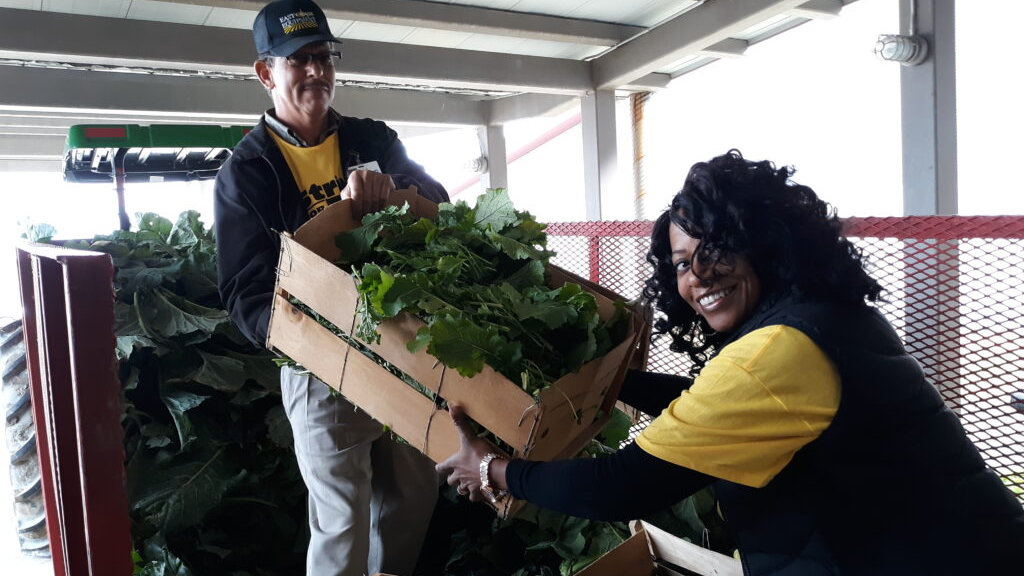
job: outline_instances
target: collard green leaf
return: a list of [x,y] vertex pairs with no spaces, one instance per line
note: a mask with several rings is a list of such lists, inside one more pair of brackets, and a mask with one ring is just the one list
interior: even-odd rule
[[539,260],[530,260],[505,279],[505,282],[511,286],[519,290],[534,286],[544,286],[546,283],[546,268],[543,261]]
[[629,433],[633,423],[629,416],[620,410],[613,409],[610,421],[603,429],[597,438],[607,447],[617,450],[621,444],[629,438]]
[[197,211],[188,211],[180,214],[178,219],[168,234],[168,243],[180,247],[186,248],[191,247],[203,240],[206,235],[204,228]]
[[263,351],[254,351],[257,353],[244,353],[236,352],[230,349],[220,351],[221,355],[232,359],[241,363],[241,377],[247,381],[253,381],[266,390],[275,392],[280,390],[280,371],[269,356]]
[[558,533],[558,538],[555,542],[553,548],[562,558],[571,559],[578,557],[583,551],[586,541],[581,532],[589,525],[590,521],[582,518],[567,516],[561,526]]
[[136,213],[137,225],[139,232],[146,232],[151,233],[162,239],[167,239],[170,235],[173,229],[173,225],[171,221],[154,213]]
[[162,534],[158,534],[146,542],[142,553],[133,555],[136,563],[134,573],[139,576],[192,576],[192,572],[187,567],[184,562],[169,549]]
[[159,348],[159,345],[153,339],[140,335],[131,335],[127,336],[117,336],[115,352],[118,361],[123,361],[128,360],[134,351],[145,348]]
[[487,238],[493,243],[500,248],[500,250],[514,260],[537,259],[542,257],[542,252],[531,245],[525,244],[519,241],[489,230],[486,233]]
[[203,403],[209,396],[200,395],[168,385],[163,385],[160,392],[161,399],[171,415],[177,429],[180,449],[184,449],[196,438],[193,432],[193,427],[187,412]]
[[215,332],[220,325],[230,320],[226,311],[198,305],[163,288],[150,291],[140,292],[139,308],[148,333],[166,338],[197,332],[210,333]]
[[515,308],[515,314],[521,320],[537,320],[542,322],[550,329],[555,329],[573,321],[577,316],[577,312],[574,308],[554,299],[557,291],[536,294],[535,297],[519,302]]
[[106,253],[112,256],[112,258],[122,258],[127,257],[130,253],[130,249],[122,243],[108,240],[98,240],[87,245],[83,248],[93,251]]
[[222,355],[213,354],[202,350],[196,350],[202,359],[202,366],[194,377],[195,381],[222,392],[235,393],[245,384],[245,366],[243,362],[237,359]]
[[288,449],[292,447],[294,442],[292,430],[291,426],[286,417],[283,406],[276,404],[268,410],[264,419],[268,427],[269,437],[277,446]]
[[427,351],[448,366],[455,368],[462,376],[470,377],[480,372],[485,363],[490,363],[498,372],[521,359],[521,345],[504,340],[496,328],[479,326],[468,319],[444,316],[436,319],[428,328],[431,336]]
[[216,257],[211,253],[199,251],[190,255],[182,261],[179,279],[182,290],[182,295],[194,301],[201,301],[210,300],[219,301],[219,291],[217,279]]
[[202,452],[200,458],[191,457],[174,459],[159,464],[142,456],[135,464],[134,472],[147,475],[145,485],[135,484],[132,508],[151,523],[161,526],[168,532],[195,525],[202,521],[206,514],[220,502],[226,492],[241,481],[247,472],[231,470],[224,457],[224,447],[214,451]]
[[177,281],[181,274],[185,261],[174,261],[163,266],[153,267],[142,265],[131,267],[122,267],[118,269],[117,280],[120,288],[130,293],[147,288],[154,289]]
[[485,229],[489,227],[494,231],[501,231],[507,226],[514,224],[518,221],[518,216],[511,200],[508,196],[506,189],[488,189],[477,201],[474,211],[474,222],[478,227]]
[[55,227],[46,223],[41,223],[37,224],[26,224],[26,230],[20,237],[25,238],[32,242],[47,243],[57,232]]

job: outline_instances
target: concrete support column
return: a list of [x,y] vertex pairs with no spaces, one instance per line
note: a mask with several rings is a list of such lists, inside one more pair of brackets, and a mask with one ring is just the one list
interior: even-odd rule
[[478,137],[480,141],[481,155],[487,159],[487,170],[481,177],[481,188],[508,188],[508,171],[506,145],[502,125],[491,125],[478,127]]
[[[914,33],[926,39],[929,45],[929,54],[922,64],[901,68],[903,158],[904,214],[912,216],[955,215],[958,211],[954,0],[900,0],[900,34]],[[946,404],[957,413],[961,412],[963,400],[961,335],[963,328],[960,303],[961,285],[959,240],[906,241],[903,251],[907,285],[905,299],[907,349],[930,360],[923,366],[925,373],[941,393]]]
[[601,195],[614,193],[617,164],[615,105],[614,91],[600,90],[581,99],[585,196],[586,206],[586,219],[599,221],[602,217],[601,208]]
[[904,208],[904,215],[955,215],[958,211],[957,164],[954,0],[900,0],[900,26],[902,34],[907,34],[911,27],[911,4],[916,3],[916,34],[925,38],[929,45],[929,54],[924,63],[914,66],[905,66],[901,68]]

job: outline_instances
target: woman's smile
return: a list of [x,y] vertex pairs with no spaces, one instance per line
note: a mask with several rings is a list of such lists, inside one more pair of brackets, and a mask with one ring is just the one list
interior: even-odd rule
[[710,327],[717,332],[728,332],[738,327],[754,314],[760,299],[760,283],[748,259],[739,255],[727,255],[709,266],[694,266],[700,246],[700,241],[687,235],[679,226],[673,225],[669,229],[672,262],[676,269],[678,293],[696,313],[704,317]]

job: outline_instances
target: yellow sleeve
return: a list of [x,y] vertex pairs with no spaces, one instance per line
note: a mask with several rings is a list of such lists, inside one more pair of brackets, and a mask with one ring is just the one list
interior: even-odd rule
[[830,424],[840,401],[840,377],[833,363],[812,340],[797,329],[785,326],[769,326],[750,333],[724,348],[703,369],[690,388],[668,406],[637,438],[637,444],[653,456],[719,478],[754,487],[763,487],[789,463],[796,451],[819,436]]

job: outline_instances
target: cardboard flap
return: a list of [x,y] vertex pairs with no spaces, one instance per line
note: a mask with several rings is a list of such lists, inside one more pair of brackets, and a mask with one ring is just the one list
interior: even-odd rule
[[589,566],[578,573],[577,576],[650,576],[654,572],[655,566],[650,555],[646,534],[642,531],[635,534],[618,546],[599,558]]
[[[330,205],[295,231],[294,236],[295,240],[321,257],[329,261],[337,260],[341,254],[334,242],[337,232],[351,230],[360,227],[361,221],[354,218],[351,199],[344,199]],[[408,203],[413,214],[432,219],[436,217],[437,205],[419,195],[415,186],[407,189],[395,190],[389,196],[387,204],[398,206]]]
[[647,534],[652,554],[658,559],[701,575],[708,576],[743,576],[742,564],[735,559],[691,543],[670,534],[646,522],[640,522],[642,531]]

